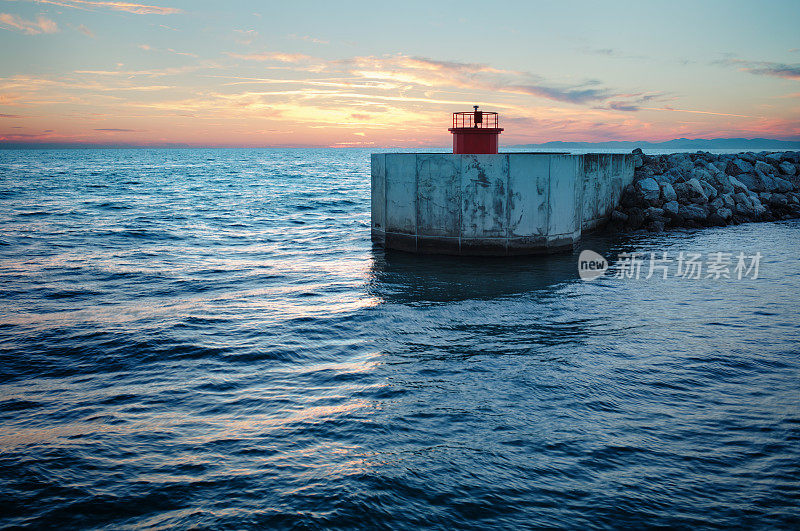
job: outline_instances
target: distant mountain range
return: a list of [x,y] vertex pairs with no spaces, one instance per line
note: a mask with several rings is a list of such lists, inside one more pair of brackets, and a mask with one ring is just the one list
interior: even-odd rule
[[[580,142],[551,141],[546,143],[509,145],[502,146],[503,151],[516,148],[542,148],[555,150],[574,149],[608,149],[631,150],[638,148],[654,150],[667,150],[671,149],[686,150],[720,149],[763,150],[800,150],[800,139],[794,140],[781,140],[761,138],[746,139],[740,138],[692,139],[680,138],[662,142],[634,141]],[[202,146],[183,144],[145,145],[121,144],[109,144],[37,142],[12,142],[0,141],[0,149],[56,149],[109,148],[213,148],[217,146]],[[288,146],[274,146],[280,150]],[[373,149],[379,150],[384,149],[377,146]],[[218,146],[220,147],[235,147],[233,146]],[[450,146],[441,146],[445,148]]]
[[689,139],[685,138],[680,138],[662,142],[632,141],[586,142],[571,142],[555,141],[538,144],[530,144],[506,146],[508,148],[551,148],[555,149],[564,148],[607,148],[624,149],[645,148],[662,150],[671,149],[737,149],[758,150],[781,149],[787,150],[792,149],[800,149],[800,140],[780,140],[761,138],[748,139],[744,138]]

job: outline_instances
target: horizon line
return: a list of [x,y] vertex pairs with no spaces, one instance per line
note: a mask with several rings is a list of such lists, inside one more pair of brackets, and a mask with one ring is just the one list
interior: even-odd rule
[[[401,146],[397,145],[337,145],[315,144],[276,144],[272,145],[242,144],[136,143],[104,142],[72,141],[28,141],[0,140],[0,149],[95,149],[99,148],[108,149],[411,149],[416,148],[439,149],[446,149],[452,147],[450,144],[436,145]],[[503,147],[540,146],[551,144],[586,144],[590,145],[611,144],[632,144],[655,145],[679,141],[684,141],[700,143],[705,142],[733,141],[752,142],[800,143],[800,137],[786,137],[780,138],[758,137],[749,138],[739,137],[691,138],[682,137],[661,141],[639,140],[611,140],[599,141],[577,140],[552,140],[541,142],[507,144]]]

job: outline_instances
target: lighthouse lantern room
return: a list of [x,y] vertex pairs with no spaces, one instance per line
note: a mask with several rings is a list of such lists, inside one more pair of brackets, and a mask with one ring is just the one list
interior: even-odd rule
[[487,112],[478,110],[479,106],[475,104],[473,112],[459,112],[453,113],[453,127],[448,129],[453,135],[453,154],[498,154],[498,138],[503,129],[498,127],[498,112]]

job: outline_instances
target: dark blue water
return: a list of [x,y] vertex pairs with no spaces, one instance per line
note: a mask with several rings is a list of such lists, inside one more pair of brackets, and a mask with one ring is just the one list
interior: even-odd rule
[[506,260],[474,260],[385,254],[369,244],[369,153],[349,150],[81,150],[77,151],[0,151],[0,525],[45,528],[415,528],[622,527],[797,528],[800,524],[800,222],[782,222],[663,234],[588,238],[581,244],[611,257],[622,251],[762,252],[759,279],[579,280],[575,255]]

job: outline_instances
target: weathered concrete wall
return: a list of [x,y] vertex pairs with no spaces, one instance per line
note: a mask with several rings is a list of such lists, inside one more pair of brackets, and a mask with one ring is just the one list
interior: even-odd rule
[[594,227],[610,214],[619,199],[622,188],[633,179],[633,164],[631,155],[592,155],[588,165],[583,155],[528,153],[486,155],[420,154],[372,154],[372,239],[386,247],[422,253],[504,255],[550,252],[572,247],[584,231]]

